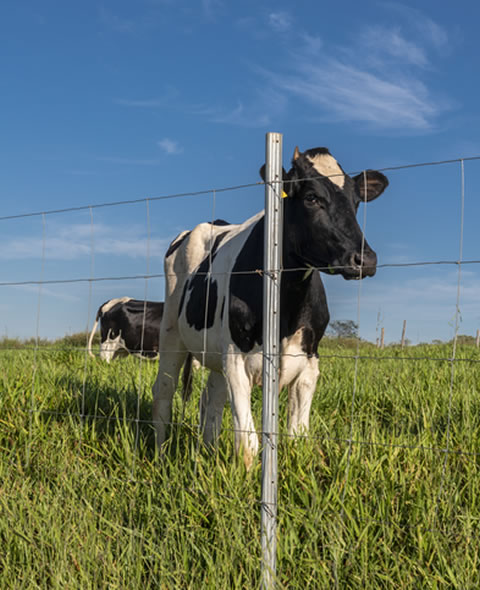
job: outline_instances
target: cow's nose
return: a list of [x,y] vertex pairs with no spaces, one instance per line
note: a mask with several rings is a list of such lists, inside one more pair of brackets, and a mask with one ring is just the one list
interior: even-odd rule
[[365,249],[363,253],[356,252],[351,255],[350,262],[351,266],[355,269],[362,269],[362,274],[365,276],[373,276],[376,271],[377,257],[375,252],[369,249]]

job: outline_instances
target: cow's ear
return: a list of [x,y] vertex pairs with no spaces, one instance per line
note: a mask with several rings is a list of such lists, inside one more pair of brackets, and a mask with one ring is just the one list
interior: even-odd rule
[[358,196],[360,202],[365,201],[372,201],[381,195],[387,187],[389,183],[388,179],[381,173],[375,170],[367,170],[359,174],[353,178]]
[[[260,169],[259,173],[263,181],[265,182],[265,175],[266,165],[264,164]],[[284,168],[282,168],[283,180],[284,181],[288,180],[289,178],[289,173],[286,172]],[[289,196],[288,194],[289,186],[291,186],[287,183],[284,187],[284,193],[286,193],[282,196]]]

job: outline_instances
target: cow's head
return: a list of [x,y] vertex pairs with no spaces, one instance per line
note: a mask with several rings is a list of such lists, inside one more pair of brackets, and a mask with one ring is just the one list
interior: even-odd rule
[[102,323],[101,329],[100,358],[108,362],[108,363],[114,358],[118,356],[122,356],[128,353],[121,332],[115,325],[106,328]]
[[310,265],[332,274],[340,274],[346,279],[354,279],[374,275],[376,271],[377,257],[364,238],[356,218],[359,202],[375,200],[389,184],[387,178],[378,171],[368,170],[352,178],[346,174],[326,148],[313,148],[301,154],[296,147],[293,158],[291,171],[284,173],[285,210],[284,251],[284,264],[304,267]]

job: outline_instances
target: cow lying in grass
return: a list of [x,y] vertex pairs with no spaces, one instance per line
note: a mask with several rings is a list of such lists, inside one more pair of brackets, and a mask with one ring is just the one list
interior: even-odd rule
[[[263,280],[258,270],[263,269],[264,231],[264,211],[241,224],[231,225],[224,222],[202,223],[190,231],[183,232],[172,242],[165,258],[166,294],[164,313],[160,334],[160,358],[158,375],[154,386],[153,418],[158,446],[165,440],[167,424],[171,421],[172,401],[180,369],[188,352],[198,355],[204,350],[201,359],[211,371],[201,402],[201,421],[205,442],[212,443],[220,431],[224,406],[228,398],[232,410],[237,453],[242,449],[245,465],[249,468],[258,449],[258,440],[251,412],[250,397],[253,384],[259,382],[262,374]],[[281,280],[280,334],[281,340],[280,387],[288,387],[288,433],[293,434],[308,430],[310,408],[319,373],[317,349],[329,320],[326,296],[319,272],[311,271],[312,267],[353,280],[375,275],[377,257],[366,241],[356,219],[359,202],[376,199],[388,185],[388,179],[378,171],[369,170],[352,178],[346,174],[326,148],[316,148],[300,153],[296,147],[290,171],[284,173],[284,190],[283,269]]]

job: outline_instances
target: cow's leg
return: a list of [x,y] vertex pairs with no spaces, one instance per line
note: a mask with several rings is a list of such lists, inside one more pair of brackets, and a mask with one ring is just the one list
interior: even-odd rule
[[175,343],[169,342],[163,349],[160,355],[158,372],[156,380],[153,386],[153,420],[156,433],[156,444],[160,448],[166,437],[166,430],[171,421],[172,413],[172,401],[177,385],[180,370],[184,362],[186,356],[186,352],[181,352],[182,346],[177,340]]
[[254,458],[258,451],[259,444],[251,411],[251,384],[248,375],[246,374],[244,361],[242,357],[237,354],[228,355],[225,367],[225,375],[228,387],[229,399],[232,411],[235,436],[235,447],[238,455],[243,449],[243,457],[246,468],[250,469]]
[[307,360],[305,367],[302,370],[289,386],[288,407],[288,422],[287,426],[289,435],[308,431],[310,410],[313,397],[316,387],[319,374],[318,362],[318,358],[314,356]]
[[214,444],[220,433],[224,407],[228,397],[227,390],[227,384],[224,375],[214,371],[211,371],[205,388],[202,393],[200,404],[200,421],[203,431],[203,436],[205,444]]

